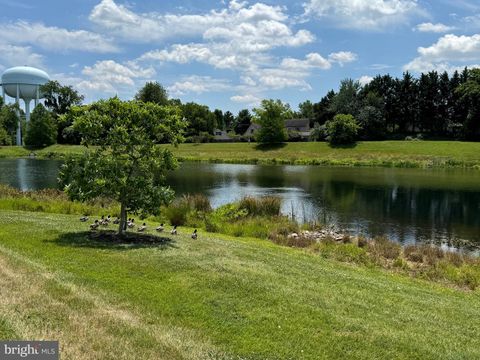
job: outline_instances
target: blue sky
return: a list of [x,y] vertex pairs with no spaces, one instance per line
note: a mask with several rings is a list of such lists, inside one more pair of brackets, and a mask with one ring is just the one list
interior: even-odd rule
[[278,98],[291,104],[293,108],[306,99],[317,101],[330,89],[336,89],[341,79],[352,78],[365,83],[375,75],[389,73],[397,77],[407,70],[415,74],[432,70],[451,72],[458,68],[480,64],[480,2],[472,0],[351,0],[253,1],[164,1],[82,0],[54,1],[0,0],[0,71],[15,65],[28,65],[41,68],[62,83],[75,86],[85,96],[87,102],[116,95],[129,100],[146,81],[156,80],[167,88],[171,97],[202,103],[214,108],[236,112],[240,109],[254,107],[262,98]]

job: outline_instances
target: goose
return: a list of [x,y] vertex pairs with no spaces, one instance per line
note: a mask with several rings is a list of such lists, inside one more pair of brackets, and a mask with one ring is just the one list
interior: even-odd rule
[[117,217],[113,220],[113,224],[119,224],[120,222],[119,218]]
[[98,228],[100,224],[98,220],[94,220],[96,221],[90,225],[90,229],[94,230]]
[[85,215],[81,217],[80,220],[81,222],[85,222],[88,221],[89,217],[86,215]]
[[195,229],[191,236],[192,239],[196,240],[198,236],[197,231],[197,229]]
[[111,215],[108,215],[106,219],[105,219],[109,224],[111,221]]
[[170,234],[175,235],[177,235],[177,226],[175,225],[170,232]]
[[147,227],[145,222],[144,221],[143,225],[138,227],[138,232],[143,232],[145,231]]
[[157,232],[163,232],[164,230],[164,223],[161,223],[160,226],[159,225],[156,229]]
[[127,223],[127,226],[130,228],[134,228],[135,226],[134,219],[132,218],[130,222]]

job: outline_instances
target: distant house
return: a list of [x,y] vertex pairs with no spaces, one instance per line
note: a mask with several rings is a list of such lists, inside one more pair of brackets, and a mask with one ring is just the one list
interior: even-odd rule
[[214,129],[214,141],[217,142],[227,142],[232,141],[232,139],[229,135],[228,137],[227,131],[219,129]]
[[[302,139],[306,141],[309,137],[311,131],[309,119],[290,119],[285,121],[285,127],[288,132],[297,132]],[[252,122],[243,135],[245,137],[254,137],[255,133],[262,127],[258,124]]]

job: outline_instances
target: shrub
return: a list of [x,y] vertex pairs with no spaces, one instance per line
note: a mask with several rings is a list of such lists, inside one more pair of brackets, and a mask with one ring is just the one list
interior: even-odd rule
[[256,198],[248,196],[240,200],[238,208],[246,210],[249,216],[276,216],[280,215],[281,205],[281,199],[277,197],[273,196],[267,196],[260,198]]
[[391,241],[384,237],[376,237],[373,242],[369,242],[369,252],[377,258],[378,261],[380,258],[393,259],[391,260],[398,258],[401,252],[401,246],[395,242]]
[[368,245],[368,241],[365,237],[361,236],[359,236],[357,240],[357,246],[361,248],[363,248],[367,246]]
[[355,119],[352,115],[338,114],[333,119],[326,122],[325,124],[327,136],[327,140],[330,144],[335,145],[341,145],[350,144],[354,143],[357,137],[360,128]]
[[165,214],[170,223],[175,226],[181,226],[186,224],[188,215],[190,211],[189,203],[180,199],[175,201],[171,204],[165,209]]
[[56,140],[57,135],[57,131],[51,115],[45,108],[41,103],[33,110],[30,121],[28,124],[25,140],[25,144],[30,146],[39,147],[45,147],[54,144]]

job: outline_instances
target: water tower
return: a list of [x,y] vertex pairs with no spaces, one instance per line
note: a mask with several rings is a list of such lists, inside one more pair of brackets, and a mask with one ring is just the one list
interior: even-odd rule
[[[7,95],[15,99],[18,105],[21,98],[25,103],[26,122],[28,123],[30,119],[30,104],[31,100],[35,101],[35,107],[38,105],[39,99],[43,97],[39,87],[48,82],[50,79],[47,73],[39,69],[26,66],[20,66],[6,69],[1,78],[2,94],[5,103],[5,96]],[[18,113],[19,118],[16,141],[17,145],[22,145],[22,139],[20,117],[20,113]]]

